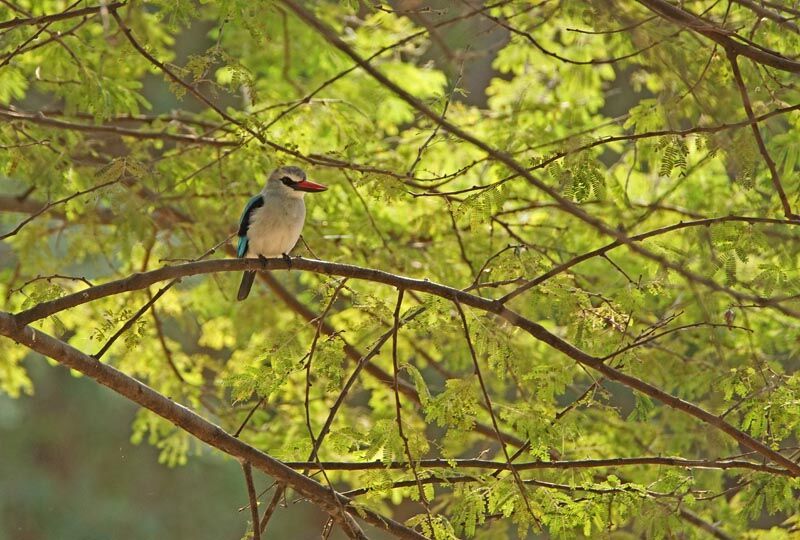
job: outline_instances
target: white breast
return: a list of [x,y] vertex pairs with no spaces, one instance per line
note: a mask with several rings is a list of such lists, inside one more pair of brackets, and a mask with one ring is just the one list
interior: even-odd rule
[[285,253],[288,254],[298,241],[303,227],[305,216],[305,206],[302,198],[279,197],[265,196],[265,204],[252,213],[247,235],[249,240],[247,256],[252,257],[260,255],[268,258],[273,257],[278,257]]

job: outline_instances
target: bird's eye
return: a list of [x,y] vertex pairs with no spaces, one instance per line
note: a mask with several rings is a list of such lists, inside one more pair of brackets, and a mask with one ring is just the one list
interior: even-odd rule
[[284,185],[289,186],[290,186],[297,183],[290,178],[291,177],[285,176],[281,178],[281,181]]

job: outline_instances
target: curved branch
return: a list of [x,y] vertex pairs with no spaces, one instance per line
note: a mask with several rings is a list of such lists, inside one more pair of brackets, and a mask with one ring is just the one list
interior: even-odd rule
[[289,261],[282,259],[227,259],[197,262],[167,267],[144,273],[135,273],[128,277],[93,287],[47,302],[42,303],[15,315],[3,315],[14,320],[20,326],[73,307],[104,297],[144,288],[158,281],[206,273],[289,269],[289,263],[292,269],[364,280],[431,294],[500,316],[514,326],[524,330],[536,339],[563,353],[577,362],[596,371],[613,380],[661,402],[668,407],[681,411],[724,432],[743,445],[786,469],[796,476],[800,476],[800,465],[722,419],[699,406],[672,395],[638,378],[620,371],[606,364],[600,359],[581,350],[534,322],[511,310],[498,301],[485,298],[451,287],[428,281],[401,276],[380,270],[298,257]]

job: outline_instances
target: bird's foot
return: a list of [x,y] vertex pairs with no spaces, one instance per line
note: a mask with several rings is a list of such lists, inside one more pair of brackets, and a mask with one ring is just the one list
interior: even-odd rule
[[289,269],[293,268],[292,267],[292,262],[291,255],[290,257],[287,253],[283,253],[282,256],[284,260],[285,260],[287,264]]
[[258,257],[261,263],[262,267],[262,268],[266,268],[267,258],[260,254],[259,253]]

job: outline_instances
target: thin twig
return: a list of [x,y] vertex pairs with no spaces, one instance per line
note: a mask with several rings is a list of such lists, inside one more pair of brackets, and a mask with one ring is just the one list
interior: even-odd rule
[[[715,224],[730,222],[739,222],[753,224],[764,224],[787,225],[791,226],[800,225],[800,221],[750,216],[723,216],[714,218],[705,218],[692,221],[684,221],[628,237],[630,240],[638,242],[649,238],[686,228],[708,226]],[[594,257],[603,255],[607,252],[624,244],[618,240],[601,247],[577,256],[555,267],[543,274],[528,281],[499,299],[500,303],[505,303],[528,290],[582,262]]]
[[242,466],[246,482],[252,521],[253,537],[254,540],[260,540],[261,537],[259,527],[258,502],[252,476],[252,468],[250,462],[242,462]]
[[453,300],[458,312],[462,323],[465,339],[473,362],[474,372],[477,377],[496,435],[497,440],[505,457],[507,465],[513,476],[519,488],[527,510],[531,517],[538,523],[539,519],[534,514],[530,504],[526,490],[517,470],[513,464],[505,444],[502,439],[497,420],[487,388],[480,368],[476,352],[473,345],[466,317],[462,307],[458,300]]
[[425,510],[430,531],[434,531],[430,510],[430,503],[426,495],[418,474],[416,465],[410,449],[408,438],[404,431],[402,417],[402,407],[398,385],[398,377],[399,367],[397,353],[397,347],[398,335],[400,324],[400,312],[405,292],[403,288],[399,288],[393,317],[392,338],[392,356],[395,405],[395,416],[398,429],[398,433],[403,443],[405,453],[417,486],[421,502]]
[[95,359],[100,360],[105,353],[114,343],[118,338],[132,327],[135,323],[150,307],[154,305],[157,300],[173,286],[180,282],[180,278],[176,278],[160,289],[132,316],[115,332],[93,356]]
[[29,216],[21,222],[13,229],[7,233],[0,235],[0,241],[20,233],[19,232],[22,228],[39,216],[48,211],[52,208],[70,201],[75,198],[101,189],[117,183],[121,180],[117,179],[114,179],[86,189],[77,192],[73,194],[53,202],[47,203]]

